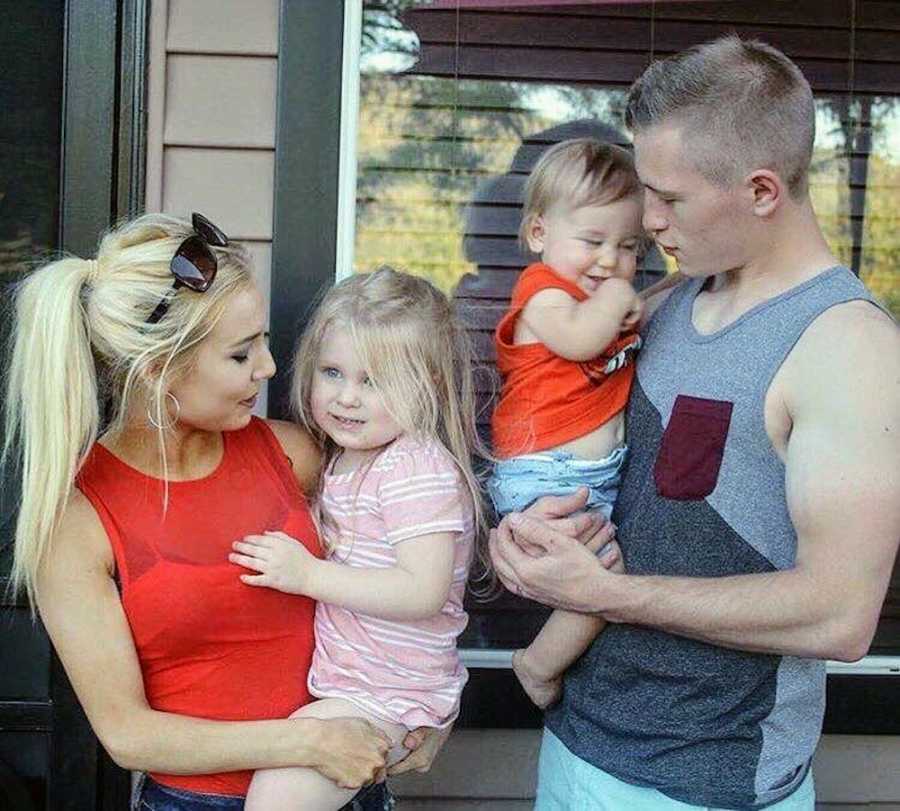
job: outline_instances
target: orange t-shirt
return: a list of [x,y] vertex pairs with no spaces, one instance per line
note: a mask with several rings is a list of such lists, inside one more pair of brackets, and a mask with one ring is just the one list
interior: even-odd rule
[[513,291],[510,307],[498,326],[495,335],[498,369],[503,377],[503,388],[492,418],[494,454],[502,458],[548,449],[585,435],[604,424],[623,409],[627,401],[634,374],[634,356],[642,341],[636,332],[623,333],[589,361],[579,362],[561,358],[540,342],[514,345],[515,324],[526,303],[540,291],[551,288],[561,289],[580,303],[590,296],[573,283],[561,277],[547,265],[536,263],[525,269],[520,276]]

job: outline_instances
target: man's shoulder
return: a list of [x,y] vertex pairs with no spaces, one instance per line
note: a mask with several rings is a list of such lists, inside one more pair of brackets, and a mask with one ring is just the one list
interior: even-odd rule
[[830,307],[812,321],[786,359],[781,375],[782,381],[788,388],[789,399],[798,404],[819,399],[828,390],[828,399],[838,401],[848,398],[855,402],[868,398],[890,396],[890,383],[900,375],[900,330],[892,317],[868,300],[853,300]]
[[885,354],[897,346],[900,335],[897,324],[888,314],[872,302],[864,299],[857,299],[837,304],[827,309],[815,318],[798,341],[796,350],[802,358],[819,366],[827,358],[837,359],[849,355],[857,357]]

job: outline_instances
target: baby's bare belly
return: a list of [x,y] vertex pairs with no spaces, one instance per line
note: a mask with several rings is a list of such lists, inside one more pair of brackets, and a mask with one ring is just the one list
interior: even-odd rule
[[624,418],[624,410],[593,431],[587,434],[546,450],[567,452],[580,459],[591,460],[600,460],[610,455],[614,450],[622,445],[625,437]]

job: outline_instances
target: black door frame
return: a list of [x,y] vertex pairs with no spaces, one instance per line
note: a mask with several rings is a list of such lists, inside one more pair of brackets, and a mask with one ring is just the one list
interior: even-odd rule
[[269,416],[285,418],[289,409],[289,373],[296,339],[321,292],[334,282],[336,265],[344,23],[344,0],[282,0],[280,11],[270,321],[272,353],[281,372],[269,384]]
[[[58,248],[63,252],[92,257],[100,234],[119,218],[135,214],[142,206],[144,157],[147,0],[67,0],[64,11],[59,217]],[[0,696],[0,729],[8,733],[42,733],[50,737],[45,803],[48,811],[111,811],[128,807],[130,775],[113,764],[95,738],[57,657],[50,655],[48,700],[21,701]],[[0,609],[27,617],[28,609],[23,598],[8,599],[5,579],[0,579]]]

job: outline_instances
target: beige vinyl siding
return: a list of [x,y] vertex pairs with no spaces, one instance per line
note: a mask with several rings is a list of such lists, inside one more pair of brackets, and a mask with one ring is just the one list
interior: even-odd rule
[[[148,143],[145,209],[185,216],[199,210],[250,251],[261,290],[268,301],[270,289],[273,210],[276,87],[279,0],[155,0],[151,5],[148,89]],[[261,397],[256,410],[265,414],[266,398]]]

